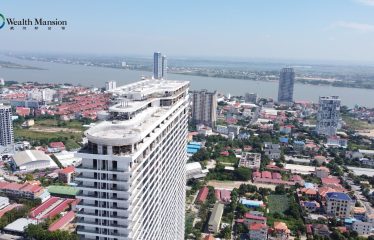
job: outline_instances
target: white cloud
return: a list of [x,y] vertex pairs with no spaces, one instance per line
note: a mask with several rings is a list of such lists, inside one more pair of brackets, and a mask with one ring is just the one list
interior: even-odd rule
[[340,21],[332,24],[332,27],[337,28],[342,28],[359,31],[360,32],[374,32],[374,25],[362,23],[350,22]]
[[370,6],[374,6],[374,0],[355,0],[358,2],[362,4]]

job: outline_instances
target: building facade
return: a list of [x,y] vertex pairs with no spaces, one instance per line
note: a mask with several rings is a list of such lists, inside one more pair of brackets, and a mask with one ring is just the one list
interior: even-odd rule
[[339,218],[347,218],[351,216],[352,214],[352,210],[355,205],[355,201],[350,198],[346,193],[338,192],[330,192],[326,194],[326,213]]
[[109,108],[109,119],[96,125],[85,132],[89,144],[76,155],[82,158],[82,164],[76,168],[76,180],[80,191],[77,196],[81,201],[77,207],[77,232],[82,239],[117,240],[184,239],[184,229],[186,166],[186,143],[188,116],[188,94],[189,82],[148,79],[116,88],[112,93],[119,99],[118,103]]
[[109,81],[105,83],[105,89],[106,91],[110,91],[116,88],[116,81]]
[[0,107],[0,145],[2,146],[6,146],[14,143],[13,125],[12,122],[12,110],[10,106],[6,106],[1,104]]
[[283,68],[280,73],[279,81],[278,96],[278,102],[282,103],[288,103],[293,102],[294,80],[295,82],[295,73],[293,68]]
[[200,91],[191,91],[192,111],[192,121],[196,124],[203,124],[212,127],[214,127],[216,122],[217,116],[217,93],[216,91],[212,92],[208,92],[207,90],[202,90]]
[[167,77],[167,57],[159,52],[155,52],[154,55],[153,74],[153,78],[156,79],[166,79]]
[[340,116],[340,109],[341,101],[338,96],[332,96],[330,97],[320,97],[319,100],[319,106],[317,116],[317,123],[316,130],[318,134],[322,135],[331,136],[336,135],[337,130],[339,126]]

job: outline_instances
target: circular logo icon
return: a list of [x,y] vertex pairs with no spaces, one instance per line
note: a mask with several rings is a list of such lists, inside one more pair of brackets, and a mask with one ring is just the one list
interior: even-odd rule
[[5,23],[5,18],[0,12],[0,29],[4,27]]

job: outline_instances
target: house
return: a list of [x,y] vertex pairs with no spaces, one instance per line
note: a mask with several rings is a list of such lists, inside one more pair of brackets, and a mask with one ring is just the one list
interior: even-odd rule
[[286,223],[282,222],[274,222],[274,227],[273,225],[274,232],[273,232],[277,240],[288,240],[290,235],[290,231],[287,226]]
[[303,188],[299,190],[301,191],[300,192],[304,195],[308,197],[310,199],[317,199],[317,197],[318,193],[316,189],[310,188]]
[[19,183],[0,182],[0,193],[2,193],[7,196],[15,198],[22,198],[31,199],[42,198],[45,192],[46,192],[44,188],[38,185],[34,185],[29,183],[17,184]]
[[293,143],[293,147],[294,151],[298,152],[302,152],[304,150],[305,146],[305,142],[301,141],[294,141]]
[[59,171],[58,176],[59,180],[65,183],[70,184],[73,180],[74,182],[75,172],[75,168],[74,166],[70,166],[65,168]]
[[252,223],[248,225],[249,231],[249,236],[251,240],[264,240],[268,239],[268,227],[266,224],[262,223]]
[[347,218],[351,216],[352,214],[353,207],[355,206],[355,201],[351,199],[349,195],[345,193],[339,192],[330,192],[326,194],[326,213],[339,218]]
[[209,232],[214,233],[218,233],[220,229],[220,226],[223,212],[224,208],[224,205],[220,203],[216,203],[212,211],[210,218],[209,217],[208,228]]
[[330,236],[330,232],[328,226],[325,224],[314,224],[313,227],[313,231],[314,235],[325,237],[329,237]]
[[204,203],[208,195],[209,191],[208,187],[204,186],[205,187],[201,188],[196,199],[196,202],[199,203]]
[[260,215],[255,215],[251,213],[245,213],[244,218],[245,225],[246,224],[248,225],[254,223],[259,223],[266,224],[266,219],[267,221],[266,217],[264,217]]
[[265,144],[264,142],[264,147],[263,151],[264,151],[266,156],[267,156],[271,159],[279,159],[281,154],[280,146],[279,144],[275,144],[267,142]]
[[321,178],[327,178],[329,176],[330,172],[330,170],[326,167],[316,167],[315,172],[316,177],[323,179]]
[[327,161],[326,157],[319,155],[318,155],[314,157],[314,159],[318,165],[323,165],[321,164],[326,163],[326,159]]
[[300,202],[302,207],[308,212],[315,212],[319,210],[320,206],[320,204],[318,202],[314,201],[302,201]]
[[63,142],[52,142],[50,144],[49,143],[48,152],[53,153],[55,153],[60,152],[65,150],[65,146]]
[[204,172],[203,171],[200,163],[198,162],[193,162],[191,163],[187,163],[186,166],[186,176],[187,180],[192,179],[197,179],[202,178],[206,176],[206,173]]
[[327,138],[327,142],[325,146],[331,148],[339,148],[339,147],[343,148],[347,148],[348,144],[348,140],[344,138],[342,138],[338,136],[331,136]]

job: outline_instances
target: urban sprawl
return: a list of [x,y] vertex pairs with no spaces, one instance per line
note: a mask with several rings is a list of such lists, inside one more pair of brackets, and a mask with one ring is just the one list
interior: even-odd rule
[[167,75],[167,57],[156,51],[153,63],[153,76],[124,86],[117,86],[115,81],[106,82],[102,89],[62,84],[18,83],[1,79],[0,103],[0,239],[42,239],[46,240],[95,239],[103,240],[140,239],[147,240],[202,239],[206,240],[221,239],[279,240],[298,239],[374,239],[374,110],[363,106],[347,108],[338,96],[321,96],[313,102],[293,100],[295,73],[293,68],[281,68],[279,75],[278,100],[248,92],[241,96],[232,96],[228,93],[202,89],[191,91],[189,81],[168,80]]

